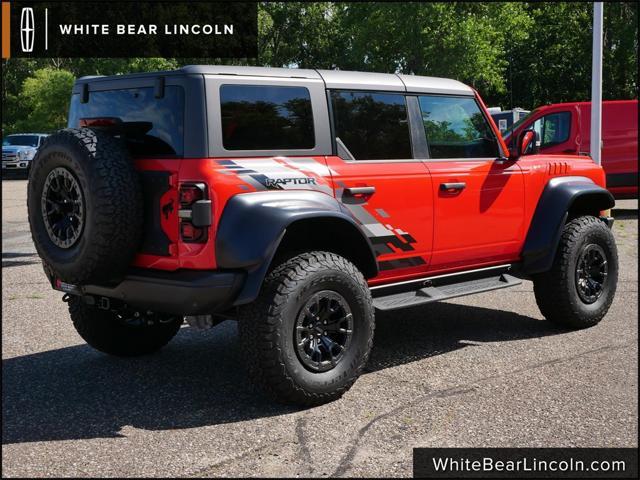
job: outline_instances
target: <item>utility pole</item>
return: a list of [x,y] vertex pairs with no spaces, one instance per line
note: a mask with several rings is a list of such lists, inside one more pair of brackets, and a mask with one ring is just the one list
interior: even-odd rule
[[602,65],[603,43],[603,2],[595,2],[593,13],[593,40],[592,63],[592,83],[591,106],[591,117],[590,150],[591,156],[595,163],[601,165],[602,127],[601,129],[602,115]]

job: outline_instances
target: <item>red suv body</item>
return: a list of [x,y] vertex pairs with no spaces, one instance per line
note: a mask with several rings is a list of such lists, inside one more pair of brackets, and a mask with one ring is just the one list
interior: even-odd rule
[[[314,191],[337,199],[360,223],[372,244],[379,266],[377,274],[369,279],[371,285],[407,280],[420,276],[519,261],[535,209],[548,180],[557,176],[585,176],[598,185],[605,185],[603,173],[590,158],[567,154],[523,156],[519,161],[509,160],[509,152],[477,92],[457,81],[436,79],[446,86],[439,88],[429,88],[429,80],[421,82],[421,77],[329,71],[257,69],[261,75],[239,75],[243,68],[195,68],[186,71],[198,71],[204,80],[209,108],[205,122],[209,127],[211,156],[202,158],[163,156],[135,158],[136,168],[143,174],[156,172],[167,176],[167,189],[153,207],[166,213],[158,214],[160,230],[167,236],[166,249],[159,254],[142,249],[135,259],[134,266],[169,271],[184,269],[210,270],[227,267],[216,254],[216,240],[227,202],[233,197],[259,191]],[[225,148],[223,136],[235,128],[260,128],[260,125],[238,126],[222,117],[220,104],[224,101],[224,88],[245,88],[247,99],[261,89],[266,99],[274,91],[301,88],[308,92],[315,130],[315,144],[304,153],[285,149]],[[443,145],[433,146],[443,152],[433,154],[407,118],[415,110],[417,120],[427,113],[424,108],[446,108],[438,104],[426,105],[429,98],[434,101],[458,103],[462,100],[485,125],[484,134],[493,136],[493,155],[470,155],[442,140]],[[355,160],[342,147],[341,135],[348,135],[358,142],[361,134],[374,136],[385,129],[384,119],[369,118],[371,131],[360,125],[357,132],[335,132],[339,145],[333,145],[329,126],[337,122],[336,102],[342,101],[346,95],[355,96],[355,102],[377,96],[380,100],[379,105],[399,108],[403,122],[404,136],[383,148],[394,149],[386,159],[363,143],[349,149],[358,149]],[[166,207],[179,204],[180,186],[203,183],[212,208],[212,221],[203,240],[198,242],[187,241],[181,233],[180,209]],[[75,94],[69,126],[79,127],[81,115],[98,115],[74,111],[85,110]],[[113,77],[87,79],[91,88],[113,88]],[[349,188],[374,188],[373,193],[349,195]],[[464,184],[463,190],[443,189],[446,184]],[[90,94],[86,109],[91,107],[94,95]],[[233,141],[240,134],[236,131],[228,137]],[[360,122],[368,119],[359,117],[349,121]],[[81,80],[75,85],[78,90],[85,81]],[[145,230],[146,237],[155,232]],[[441,122],[447,122],[444,111]]]
[[367,360],[373,338],[374,310],[391,310],[517,285],[525,278],[534,280],[537,301],[546,318],[575,327],[592,326],[604,316],[613,298],[617,277],[617,256],[610,228],[613,218],[602,216],[615,202],[605,187],[605,173],[589,157],[564,153],[526,154],[535,134],[525,130],[509,150],[476,90],[454,80],[406,75],[317,70],[194,66],[170,72],[79,79],[74,86],[68,128],[50,137],[35,158],[29,184],[29,215],[34,241],[53,287],[66,293],[75,327],[87,342],[108,354],[137,355],[159,349],[177,332],[183,319],[193,326],[211,326],[225,318],[237,319],[251,375],[278,399],[311,405],[337,398],[355,381]]
[[[604,101],[602,105],[602,140],[601,163],[606,175],[607,188],[619,199],[638,197],[638,100],[620,100],[618,101]],[[591,102],[575,102],[546,105],[536,109],[518,122],[514,126],[504,137],[508,144],[525,130],[533,128],[538,134],[537,145],[541,154],[551,154],[590,155]]]

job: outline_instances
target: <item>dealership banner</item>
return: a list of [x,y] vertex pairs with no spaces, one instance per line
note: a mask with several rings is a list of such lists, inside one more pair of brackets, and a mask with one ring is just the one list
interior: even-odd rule
[[519,479],[532,478],[548,478],[552,479],[575,478],[638,478],[638,448],[413,448],[413,472],[415,478],[515,478]]
[[2,57],[191,57],[252,58],[257,57],[257,4],[252,2],[127,2],[121,1],[99,2],[86,1],[68,2],[2,2]]

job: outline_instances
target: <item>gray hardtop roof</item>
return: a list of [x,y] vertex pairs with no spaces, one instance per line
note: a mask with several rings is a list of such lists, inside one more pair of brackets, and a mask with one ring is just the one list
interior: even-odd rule
[[289,68],[280,68],[224,65],[190,65],[175,70],[107,76],[92,76],[82,77],[76,80],[76,84],[115,80],[120,79],[183,75],[211,75],[283,78],[293,78],[323,80],[327,88],[334,89],[347,89],[393,91],[404,91],[418,93],[435,93],[465,95],[473,95],[473,89],[457,80],[443,78],[412,75],[346,71],[338,70],[324,70]]

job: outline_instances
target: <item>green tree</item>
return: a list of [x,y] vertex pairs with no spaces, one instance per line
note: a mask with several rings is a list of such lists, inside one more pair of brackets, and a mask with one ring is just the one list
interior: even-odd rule
[[23,119],[16,123],[16,127],[23,130],[36,131],[45,131],[62,128],[66,126],[69,99],[74,80],[73,74],[65,70],[57,70],[50,68],[44,68],[34,72],[33,76],[25,79],[19,99],[29,113]]
[[340,66],[340,61],[344,54],[344,35],[340,13],[341,6],[330,2],[265,2],[260,4],[258,15],[259,34],[258,38],[259,64],[276,67],[295,65],[302,68],[334,68]]
[[638,3],[612,2],[604,4],[604,32],[603,61],[603,94],[605,99],[616,99],[637,98],[638,82]]
[[259,13],[259,62],[266,65],[277,66],[295,65],[303,67],[352,69],[356,70],[409,73],[457,78],[481,89],[500,93],[505,91],[504,71],[507,65],[504,55],[506,41],[525,39],[531,22],[523,5],[516,3],[425,3],[415,2],[393,3],[296,3],[269,2],[261,5]]
[[[545,103],[590,99],[591,80],[592,4],[577,2],[532,2],[434,3],[404,2],[400,3],[264,2],[258,5],[258,59],[172,58],[63,58],[37,59],[26,58],[3,60],[2,79],[2,135],[24,128],[29,117],[46,118],[46,109],[37,113],[21,94],[24,82],[41,69],[66,71],[77,77],[88,75],[111,75],[142,71],[167,70],[190,64],[217,64],[283,66],[408,73],[454,78],[473,86],[481,93],[487,104],[530,109]],[[637,98],[638,34],[638,3],[616,2],[604,4],[604,36],[603,95],[605,99]],[[61,123],[59,119],[45,129],[53,129]]]
[[[510,87],[509,95],[490,98],[491,103],[500,103],[503,107],[518,106],[530,109],[548,103],[590,100],[591,92],[592,29],[593,3],[567,2],[541,3],[531,2],[526,5],[526,11],[533,23],[526,41],[509,42],[506,54],[511,63],[511,70],[507,69],[507,80]],[[638,9],[636,3],[624,2],[604,3],[603,86],[603,99],[637,98],[638,38]]]

